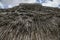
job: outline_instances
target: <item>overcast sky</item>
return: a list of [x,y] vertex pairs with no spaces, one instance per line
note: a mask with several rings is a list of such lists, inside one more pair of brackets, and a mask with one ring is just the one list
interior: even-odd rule
[[39,3],[43,5],[44,6],[55,7],[59,7],[60,9],[60,0],[0,0],[0,8],[10,8],[14,6],[19,5],[19,3]]

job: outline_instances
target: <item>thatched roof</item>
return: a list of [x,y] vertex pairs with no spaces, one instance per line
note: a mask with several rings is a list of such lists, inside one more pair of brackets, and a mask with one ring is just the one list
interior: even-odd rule
[[39,4],[20,4],[20,6],[17,6],[13,8],[9,9],[0,9],[0,40],[59,40],[59,35],[60,37],[59,33],[60,34],[59,30],[60,28],[60,9],[56,8],[44,7]]

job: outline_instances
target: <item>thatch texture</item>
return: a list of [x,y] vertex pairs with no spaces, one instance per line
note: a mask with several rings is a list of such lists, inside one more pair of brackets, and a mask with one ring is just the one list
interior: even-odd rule
[[54,8],[44,7],[38,4],[22,4],[19,6],[15,7],[11,9],[4,9],[6,10],[2,9],[0,11],[0,40],[59,40],[59,35],[60,37],[59,33],[60,35],[59,31],[60,27],[60,9]]

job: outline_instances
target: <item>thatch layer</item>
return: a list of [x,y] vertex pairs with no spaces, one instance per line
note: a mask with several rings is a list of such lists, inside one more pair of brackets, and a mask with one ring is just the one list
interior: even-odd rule
[[[53,10],[54,8],[52,8],[52,9],[50,8],[49,10],[47,7],[42,7],[43,6],[35,5],[34,3],[32,6],[30,3],[29,5],[22,5],[20,7],[18,7],[18,9],[17,8],[13,8],[9,10],[7,9],[7,11],[6,10],[5,11],[3,10],[3,11],[1,11],[1,13],[0,13],[0,40],[59,40],[59,35],[60,33],[59,33],[59,29],[60,29],[60,12],[57,12],[57,9],[55,10],[55,13],[54,10]],[[12,9],[14,9],[13,11]],[[53,10],[52,12],[51,10]],[[45,9],[42,9],[45,8]],[[30,6],[29,5],[30,5]],[[46,10],[45,9],[46,9]],[[59,9],[58,9],[59,10]],[[48,11],[47,11],[48,10]]]

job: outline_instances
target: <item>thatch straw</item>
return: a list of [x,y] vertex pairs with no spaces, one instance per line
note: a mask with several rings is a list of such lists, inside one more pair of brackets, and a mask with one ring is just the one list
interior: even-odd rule
[[[57,12],[57,8],[54,13],[54,11],[49,11],[49,10],[55,9],[53,8],[51,9],[51,8],[50,9],[47,9],[47,7],[45,7],[46,8],[46,10],[45,9],[43,9],[44,7],[38,5],[35,5],[35,4],[32,5],[30,3],[29,5],[25,5],[25,4],[20,6],[21,6],[16,8],[16,10],[15,9],[13,10],[13,8],[11,9],[12,11],[8,10],[8,11],[5,10],[5,11],[1,11],[1,13],[0,13],[0,40],[59,40],[59,29],[60,29],[60,12]],[[46,10],[48,10],[47,12]],[[30,6],[29,5],[30,5]],[[17,9],[18,8],[18,9]],[[4,14],[5,13],[5,14]]]

